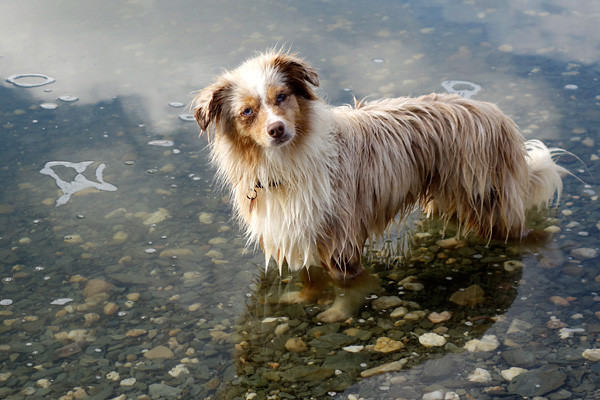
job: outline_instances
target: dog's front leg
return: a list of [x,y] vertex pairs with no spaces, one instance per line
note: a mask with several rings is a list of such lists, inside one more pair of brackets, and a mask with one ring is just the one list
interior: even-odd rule
[[327,287],[332,281],[331,277],[320,267],[306,267],[299,271],[299,278],[302,284],[301,290],[297,291],[293,290],[287,292],[280,296],[279,301],[280,303],[293,304],[300,304],[316,302],[323,293]]
[[[335,298],[333,304],[326,310],[318,314],[317,318],[323,322],[339,322],[344,321],[356,314],[361,306],[365,303],[369,294],[380,290],[380,285],[378,279],[360,265],[360,261],[349,261],[344,264],[342,269],[339,262],[335,264],[336,270],[327,270],[332,277],[335,288]],[[351,276],[345,274],[349,269],[358,273]]]

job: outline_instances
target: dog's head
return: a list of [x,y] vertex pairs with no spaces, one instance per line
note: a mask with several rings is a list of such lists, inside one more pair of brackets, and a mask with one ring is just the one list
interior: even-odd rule
[[212,84],[200,92],[194,101],[194,113],[202,131],[206,131],[211,124],[215,125],[217,134],[229,135],[232,139],[246,141],[264,148],[280,146],[290,143],[307,129],[305,112],[308,102],[318,99],[311,86],[319,86],[317,73],[307,64],[292,54],[280,52],[270,52],[249,60],[236,69],[222,75]]

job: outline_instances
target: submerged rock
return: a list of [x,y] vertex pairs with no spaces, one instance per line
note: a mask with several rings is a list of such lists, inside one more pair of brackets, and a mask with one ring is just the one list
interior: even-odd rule
[[561,387],[564,383],[567,377],[556,365],[546,365],[538,369],[525,372],[513,378],[508,387],[509,394],[517,394],[526,397],[542,396]]

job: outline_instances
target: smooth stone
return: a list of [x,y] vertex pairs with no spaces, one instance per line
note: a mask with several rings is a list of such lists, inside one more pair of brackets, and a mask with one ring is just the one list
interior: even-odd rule
[[193,256],[194,252],[190,249],[184,248],[176,248],[172,249],[166,249],[162,251],[159,255],[159,258],[165,258],[182,257],[186,257]]
[[136,382],[137,381],[136,378],[132,377],[131,378],[127,378],[122,380],[121,379],[120,386],[133,386]]
[[419,341],[423,346],[428,347],[440,347],[445,345],[447,341],[444,337],[435,333],[425,333],[420,336],[419,337]]
[[168,210],[167,210],[163,208],[159,208],[158,210],[153,213],[143,221],[144,226],[145,225],[150,225],[159,223],[165,220],[170,217]]
[[198,217],[199,217],[199,219],[200,223],[207,224],[212,224],[214,219],[212,214],[205,212],[201,212]]
[[600,349],[594,348],[596,349],[587,349],[581,354],[584,358],[595,362],[600,361]]
[[407,363],[408,359],[400,359],[402,360],[395,361],[380,365],[376,367],[365,370],[360,373],[361,377],[365,378],[384,373],[395,372],[402,370],[403,366]]
[[536,359],[535,355],[531,352],[524,349],[511,349],[502,352],[501,354],[505,361],[511,366],[515,366],[525,368],[530,368],[536,365]]
[[422,283],[416,282],[408,282],[403,285],[403,286],[406,290],[415,291],[420,291],[424,289],[424,285]]
[[123,242],[127,240],[128,236],[128,235],[126,232],[122,231],[117,231],[113,236],[113,240],[117,242]]
[[162,345],[159,345],[144,353],[144,357],[148,359],[170,359],[174,358],[174,353],[168,348]]
[[151,398],[156,399],[173,399],[180,395],[182,389],[161,383],[153,383],[148,386],[148,392]]
[[106,293],[110,291],[116,287],[114,285],[102,279],[95,278],[88,281],[84,289],[83,293],[85,297],[90,297],[102,293]]
[[517,394],[526,397],[542,396],[559,388],[563,385],[567,377],[556,365],[546,365],[540,368],[523,373],[513,378],[513,379],[508,386],[508,392],[512,394]]
[[299,338],[289,338],[285,344],[285,348],[289,351],[295,353],[300,353],[305,352],[308,348],[307,344],[301,339]]
[[83,243],[83,239],[80,235],[76,234],[71,234],[73,235],[68,235],[64,236],[64,242],[67,243],[72,244],[76,244]]
[[597,257],[598,255],[598,251],[594,249],[588,248],[576,248],[578,249],[573,249],[570,253],[571,256],[577,259],[582,260],[592,259]]
[[15,208],[14,206],[7,204],[0,204],[0,215],[12,214],[14,212]]
[[409,310],[405,307],[401,307],[403,306],[399,307],[398,307],[391,312],[390,315],[391,318],[401,318],[407,315],[408,311]]
[[490,373],[490,372],[485,369],[481,368],[476,368],[474,372],[467,377],[468,381],[478,383],[488,383],[492,381],[492,377]]
[[335,369],[325,368],[315,365],[297,365],[293,367],[281,373],[281,374],[287,381],[292,382],[304,381],[311,382],[315,382],[325,380],[329,378],[335,374]]
[[405,347],[404,343],[392,339],[387,337],[381,337],[377,339],[377,340],[373,350],[377,352],[384,353],[389,353],[397,351]]
[[484,296],[485,292],[480,286],[476,285],[471,285],[463,291],[458,291],[452,294],[449,300],[461,306],[466,306],[473,307],[478,304],[484,301]]
[[522,269],[524,265],[523,262],[516,260],[511,260],[504,262],[503,266],[505,271],[509,272],[513,272]]
[[479,351],[487,352],[495,350],[501,345],[495,335],[485,335],[480,339],[474,339],[467,342],[463,347],[470,352],[481,352]]
[[116,303],[112,302],[108,302],[104,307],[103,311],[105,315],[112,315],[116,313],[119,309],[119,307]]
[[141,336],[146,334],[148,332],[144,329],[130,329],[126,334],[127,337],[136,337]]
[[523,373],[527,372],[527,370],[523,368],[517,367],[512,367],[508,369],[506,369],[501,371],[501,376],[506,380],[510,382],[511,381],[517,376]]
[[440,313],[434,312],[432,312],[428,317],[428,319],[433,323],[439,323],[447,321],[451,319],[452,315],[452,313],[448,311],[444,311]]
[[168,374],[172,377],[176,378],[183,374],[190,374],[189,370],[186,366],[182,364],[178,364],[169,371]]
[[371,306],[372,308],[377,311],[388,309],[396,307],[402,304],[402,300],[397,296],[382,296],[372,301]]

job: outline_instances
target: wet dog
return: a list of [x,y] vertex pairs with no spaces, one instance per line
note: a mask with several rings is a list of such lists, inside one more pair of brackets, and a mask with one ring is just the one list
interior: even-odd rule
[[[290,53],[273,51],[260,55],[225,73],[198,94],[194,101],[195,116],[203,132],[214,125],[214,137],[210,138],[211,153],[219,178],[231,191],[234,210],[250,241],[261,245],[267,261],[274,258],[280,268],[286,262],[292,270],[302,270],[306,281],[302,291],[284,294],[283,302],[313,301],[330,278],[339,292],[332,306],[317,317],[323,321],[341,321],[354,314],[368,293],[377,288],[377,281],[361,267],[361,257],[366,240],[373,235],[381,235],[396,215],[405,216],[417,206],[448,221],[456,221],[459,234],[472,232],[485,238],[519,239],[527,235],[526,216],[527,209],[548,206],[562,190],[562,177],[567,171],[553,161],[554,151],[537,140],[525,141],[516,124],[495,105],[450,94],[432,94],[415,98],[405,97],[358,102],[353,106],[331,107],[319,98],[314,90],[319,84],[318,75],[309,64]],[[323,267],[321,272],[307,270],[311,266]]]

